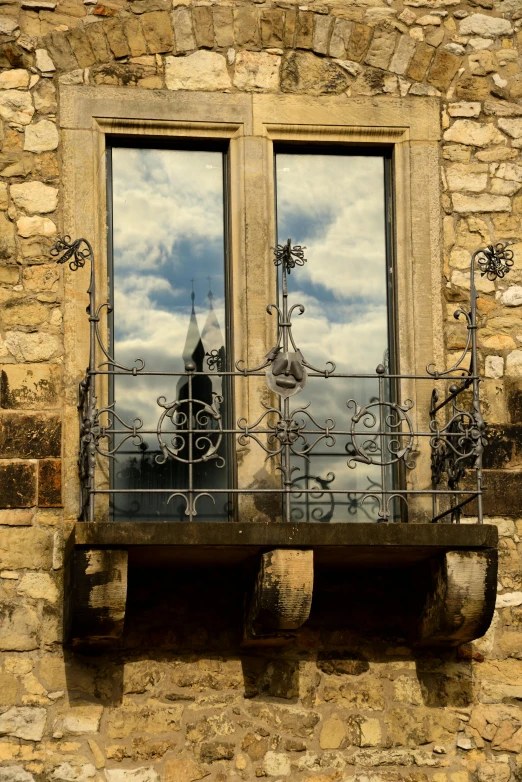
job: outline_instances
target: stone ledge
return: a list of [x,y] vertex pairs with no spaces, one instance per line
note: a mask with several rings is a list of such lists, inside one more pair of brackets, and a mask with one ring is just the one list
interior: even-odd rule
[[269,524],[226,522],[108,522],[88,523],[78,522],[75,526],[73,545],[81,547],[128,547],[132,562],[161,561],[242,562],[271,548],[313,548],[317,565],[350,563],[361,565],[393,566],[425,561],[438,554],[451,550],[477,550],[497,548],[498,532],[494,525],[459,525],[340,523],[336,524],[304,523],[299,525],[278,523]]

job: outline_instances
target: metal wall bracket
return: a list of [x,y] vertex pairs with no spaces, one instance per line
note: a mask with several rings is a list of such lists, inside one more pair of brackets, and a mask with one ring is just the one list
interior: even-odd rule
[[314,550],[275,549],[261,555],[256,580],[247,607],[244,628],[243,645],[282,644],[292,639],[295,631],[305,623],[309,616],[312,602],[314,571]]
[[420,621],[418,644],[422,646],[454,646],[469,642],[482,636],[489,627],[494,611],[496,596],[498,553],[495,548],[483,551],[448,551],[433,560],[431,587],[426,598]]

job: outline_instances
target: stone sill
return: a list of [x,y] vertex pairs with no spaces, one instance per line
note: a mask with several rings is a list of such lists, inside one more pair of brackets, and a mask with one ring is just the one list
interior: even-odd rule
[[271,549],[313,549],[316,566],[356,565],[363,567],[400,567],[425,561],[449,551],[477,551],[497,548],[499,530],[493,525],[470,524],[453,525],[382,523],[328,523],[308,522],[299,524],[214,522],[103,522],[93,523],[77,522],[74,531],[74,546],[82,548],[123,548],[129,551],[129,563],[138,564],[162,563],[211,564],[241,564]]

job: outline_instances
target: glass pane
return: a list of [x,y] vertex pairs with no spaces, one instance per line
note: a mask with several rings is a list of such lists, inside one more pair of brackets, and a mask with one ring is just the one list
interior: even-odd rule
[[[145,361],[145,370],[160,373],[154,376],[115,375],[113,387],[116,414],[129,426],[137,416],[144,423],[141,438],[128,438],[123,444],[111,469],[113,489],[154,490],[150,493],[114,494],[113,514],[117,518],[145,520],[185,520],[186,500],[178,495],[167,501],[173,491],[188,489],[190,481],[195,489],[227,488],[227,469],[222,458],[200,459],[218,444],[217,454],[225,457],[225,445],[219,434],[219,416],[226,427],[226,414],[222,399],[226,390],[216,371],[226,368],[226,343],[223,160],[222,152],[172,149],[149,149],[118,147],[112,149],[112,228],[113,348],[116,362],[130,368],[138,357]],[[223,518],[226,514],[227,494],[216,495],[216,505],[205,496],[196,503],[197,519]],[[191,378],[162,375],[171,372],[183,372],[191,363],[199,374]],[[185,432],[190,424],[200,432],[191,437]],[[122,442],[125,436],[124,431],[114,437],[114,446]],[[191,469],[188,460],[197,461]]]
[[[294,269],[288,277],[289,304],[302,303],[306,308],[303,315],[293,315],[293,332],[296,344],[306,361],[319,369],[325,369],[327,360],[335,362],[337,373],[374,374],[378,364],[389,364],[388,292],[390,271],[387,267],[385,205],[385,159],[381,156],[279,153],[276,157],[278,243],[283,244],[290,236],[292,243],[306,246],[307,264]],[[362,495],[352,492],[377,491],[391,479],[389,471],[372,464],[356,463],[351,470],[347,463],[354,454],[354,439],[349,435],[355,406],[348,401],[353,398],[361,408],[375,400],[379,392],[378,379],[309,377],[306,388],[291,400],[294,411],[310,403],[308,410],[322,427],[328,417],[334,419],[336,432],[334,444],[326,438],[317,443],[308,459],[293,455],[293,464],[299,469],[293,474],[294,486],[316,491],[293,500],[292,518],[297,521],[360,521],[377,520],[378,501],[370,497],[361,503]],[[382,445],[375,433],[379,425],[379,407],[369,410],[377,418],[368,417],[357,426],[365,432],[355,442],[377,454]],[[313,428],[307,414],[298,414],[298,418],[306,421],[308,429]],[[384,395],[389,399],[388,381],[383,381]],[[307,435],[309,444],[318,435]]]

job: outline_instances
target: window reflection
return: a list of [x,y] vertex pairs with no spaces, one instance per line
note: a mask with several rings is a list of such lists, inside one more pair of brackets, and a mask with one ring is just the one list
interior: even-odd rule
[[[113,301],[112,330],[115,360],[130,367],[138,356],[146,361],[146,370],[158,372],[183,372],[190,365],[197,374],[193,378],[156,375],[114,377],[111,394],[117,414],[129,424],[137,417],[143,421],[143,443],[135,445],[128,439],[112,465],[111,480],[114,489],[151,490],[156,493],[115,494],[113,516],[120,519],[154,520],[185,519],[185,499],[175,496],[167,503],[169,495],[158,490],[174,487],[185,491],[189,486],[189,459],[197,459],[219,440],[215,416],[206,413],[208,407],[223,417],[222,426],[227,427],[226,390],[217,372],[226,368],[226,342],[223,153],[215,151],[115,147],[111,150],[112,268],[110,283]],[[212,459],[196,463],[193,473],[193,488],[227,488],[227,467],[220,467],[222,460]],[[198,502],[197,513],[200,520],[226,517],[227,494],[216,495],[216,506],[205,496]],[[162,439],[169,445],[170,455],[162,452],[156,429],[163,412]],[[194,436],[191,448],[186,432],[190,424],[201,431],[201,437]],[[224,458],[226,445],[221,439],[220,448]]]
[[[281,152],[276,155],[277,229],[279,244],[291,237],[294,244],[306,245],[307,263],[288,276],[290,304],[301,302],[307,308],[304,316],[293,318],[293,333],[297,345],[309,363],[322,368],[330,359],[341,373],[375,373],[376,366],[389,363],[389,304],[390,270],[387,262],[385,157],[380,155],[326,154]],[[293,456],[293,463],[297,469],[293,476],[295,488],[317,489],[316,493],[293,498],[292,517],[296,521],[366,521],[377,519],[377,503],[369,499],[361,505],[359,496],[351,493],[382,489],[382,476],[379,466],[359,464],[352,470],[346,467],[354,448],[349,435],[336,436],[336,444],[331,448],[324,446],[312,452],[309,459]],[[377,379],[324,379],[311,377],[303,392],[293,400],[295,409],[310,403],[310,412],[321,422],[330,415],[335,421],[336,430],[349,431],[353,409],[346,406],[350,397],[363,406],[379,395]],[[381,441],[369,429],[368,436],[374,437],[376,450],[381,448]],[[390,470],[385,479],[388,484],[394,479]],[[339,495],[328,494],[329,490],[347,492]]]

